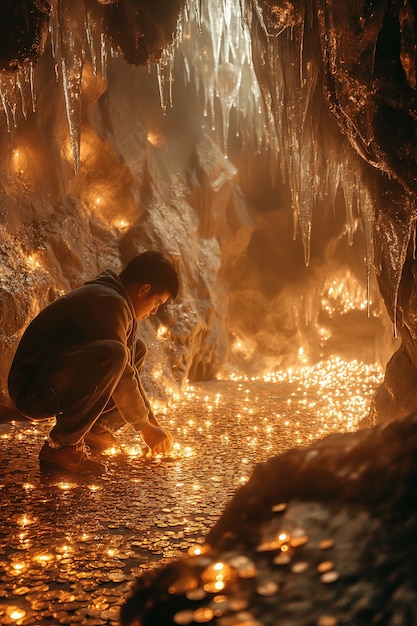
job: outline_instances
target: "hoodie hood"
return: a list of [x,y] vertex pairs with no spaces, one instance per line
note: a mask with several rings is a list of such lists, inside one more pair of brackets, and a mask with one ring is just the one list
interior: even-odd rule
[[86,285],[97,285],[106,286],[113,290],[117,291],[127,302],[131,311],[133,318],[135,319],[136,314],[130,297],[125,287],[121,281],[117,273],[110,269],[106,269],[100,273],[97,277],[91,280],[84,283]]

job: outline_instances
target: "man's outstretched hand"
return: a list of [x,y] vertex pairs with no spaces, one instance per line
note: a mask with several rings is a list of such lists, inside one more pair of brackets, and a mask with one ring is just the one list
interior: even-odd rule
[[150,423],[141,430],[141,434],[146,444],[150,449],[152,455],[157,454],[164,454],[172,448],[173,442],[172,436],[170,432],[152,423]]

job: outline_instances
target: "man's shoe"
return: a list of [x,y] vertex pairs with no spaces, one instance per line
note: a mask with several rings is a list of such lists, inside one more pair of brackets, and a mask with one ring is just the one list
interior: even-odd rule
[[102,475],[106,470],[105,465],[91,458],[85,448],[84,442],[75,445],[56,448],[50,446],[47,440],[40,451],[39,457],[41,469],[46,470],[50,469],[61,470],[75,474],[88,475]]
[[89,433],[86,434],[84,438],[86,445],[90,448],[93,453],[98,453],[103,452],[112,448],[119,448],[119,443],[115,436],[109,431],[101,427],[97,426],[95,427],[93,426]]

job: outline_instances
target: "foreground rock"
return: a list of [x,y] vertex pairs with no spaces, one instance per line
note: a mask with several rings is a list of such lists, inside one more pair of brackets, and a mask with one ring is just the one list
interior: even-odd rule
[[350,434],[330,436],[308,448],[292,450],[257,466],[250,481],[237,492],[217,524],[208,535],[206,544],[199,546],[202,551],[138,580],[133,595],[123,608],[121,619],[123,626],[167,626],[173,624],[215,624],[219,626],[289,626],[314,625],[318,626],[383,624],[393,626],[417,624],[417,592],[415,584],[417,572],[417,415],[404,420]]

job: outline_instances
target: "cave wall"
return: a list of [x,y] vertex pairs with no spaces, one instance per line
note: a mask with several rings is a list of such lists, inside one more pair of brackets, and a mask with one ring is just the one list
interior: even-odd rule
[[[346,4],[342,6],[332,0],[318,0],[314,2],[271,2],[263,0],[255,3],[257,19],[252,24],[258,47],[256,58],[257,73],[276,124],[280,125],[287,120],[288,147],[299,154],[294,170],[298,176],[293,187],[299,191],[295,209],[304,239],[308,241],[313,201],[303,199],[303,172],[314,186],[317,145],[324,154],[324,159],[333,161],[335,178],[341,170],[340,186],[344,193],[347,212],[352,195],[360,213],[365,241],[366,264],[376,276],[378,286],[391,321],[396,342],[395,353],[387,364],[385,379],[375,396],[370,416],[371,423],[404,417],[416,410],[416,338],[414,279],[415,271],[416,99],[416,5],[410,1]],[[295,58],[289,50],[298,45],[299,59],[284,69],[284,80],[292,85],[291,72],[299,71],[302,82],[293,96],[283,98],[277,87],[277,57]],[[323,95],[326,115],[329,111],[358,160],[328,125],[322,133],[322,109],[317,108],[318,98],[311,96],[318,88]],[[291,121],[292,111],[299,106],[304,107],[304,118],[319,120],[298,131]],[[327,171],[332,175],[332,167],[327,164]],[[284,32],[290,35],[285,42]]]
[[[1,189],[1,342],[3,347],[1,365],[1,404],[9,410],[6,387],[7,371],[19,337],[32,317],[49,302],[108,266],[118,270],[133,256],[146,249],[161,249],[175,264],[182,278],[179,297],[155,319],[141,324],[143,335],[150,349],[148,372],[153,371],[153,393],[162,396],[166,386],[179,384],[188,376],[199,379],[213,376],[227,356],[227,308],[224,296],[225,284],[219,276],[222,259],[221,245],[240,250],[252,229],[248,208],[239,189],[237,169],[223,155],[210,136],[203,132],[194,132],[188,144],[178,148],[175,137],[164,136],[164,116],[159,104],[156,79],[148,75],[147,69],[126,64],[121,58],[110,62],[106,82],[85,69],[79,174],[75,177],[64,107],[55,105],[64,99],[60,86],[55,82],[51,70],[52,59],[42,56],[36,77],[42,84],[36,113],[20,123],[13,135],[3,132],[2,147],[4,155]],[[142,108],[142,121],[137,109],[143,89],[151,92]],[[149,108],[152,112],[154,132],[150,127]]]
[[318,3],[321,33],[326,69],[326,95],[331,109],[347,137],[359,154],[375,168],[374,205],[375,209],[374,242],[374,266],[380,291],[394,326],[394,331],[401,339],[401,344],[387,365],[385,379],[374,399],[371,416],[373,422],[389,421],[407,416],[417,409],[417,397],[415,392],[417,335],[414,288],[415,262],[415,195],[417,171],[416,152],[417,125],[416,120],[416,6],[413,2],[393,2],[367,3],[352,10],[325,1]]

